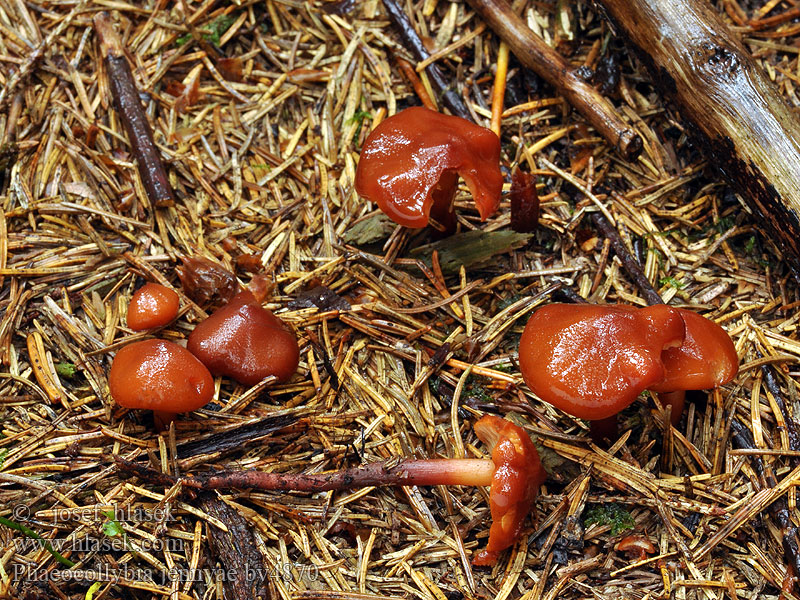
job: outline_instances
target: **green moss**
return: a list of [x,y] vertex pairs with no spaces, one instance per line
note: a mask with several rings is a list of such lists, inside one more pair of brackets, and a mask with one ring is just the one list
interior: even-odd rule
[[77,368],[74,364],[66,362],[61,363],[56,363],[55,367],[57,374],[62,377],[73,378],[77,372]]
[[[203,30],[203,38],[207,41],[215,46],[219,46],[221,38],[224,34],[236,20],[235,15],[220,15]],[[190,41],[192,38],[191,34],[187,34],[176,39],[176,44],[180,46]]]
[[633,518],[630,513],[617,504],[606,504],[604,505],[595,505],[587,511],[584,517],[584,524],[586,528],[592,525],[607,525],[611,527],[610,535],[615,536],[623,531],[633,528],[635,523]]
[[667,285],[674,288],[679,290],[685,287],[684,283],[670,276],[667,276],[660,279],[659,284],[662,286]]

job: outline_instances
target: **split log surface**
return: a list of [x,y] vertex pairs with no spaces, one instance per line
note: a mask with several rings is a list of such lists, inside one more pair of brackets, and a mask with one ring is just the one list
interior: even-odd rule
[[617,33],[635,46],[662,91],[676,101],[684,118],[694,123],[693,131],[705,148],[707,157],[734,185],[751,208],[758,214],[796,273],[800,271],[800,118],[758,66],[742,43],[705,0],[596,0],[605,10]]

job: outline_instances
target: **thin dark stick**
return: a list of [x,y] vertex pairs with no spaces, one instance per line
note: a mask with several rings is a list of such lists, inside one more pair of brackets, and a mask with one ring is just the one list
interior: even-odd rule
[[[794,450],[800,450],[800,433],[796,422],[789,413],[773,365],[762,365],[761,369],[765,386],[773,397],[782,415],[786,425],[789,444],[789,449]],[[763,356],[758,352],[759,357]]]
[[152,204],[157,207],[174,206],[175,198],[157,148],[153,140],[153,135],[120,40],[107,13],[101,12],[94,17],[94,27],[99,38],[115,107],[128,136],[132,154],[136,161],[143,185]]
[[[787,503],[784,497],[779,497],[768,509],[776,520],[781,530],[784,555],[787,565],[788,576],[793,578],[800,574],[800,537],[798,533],[798,528],[792,524]],[[744,449],[753,449],[755,445],[749,430],[737,420],[733,419],[731,423],[731,430],[733,434],[733,446]],[[764,464],[760,456],[753,456],[754,467],[757,474],[764,479],[767,485],[773,487],[778,484],[774,475],[770,469],[765,469]]]
[[[404,43],[419,62],[427,59],[429,55],[422,41],[407,16],[399,5],[393,0],[382,0],[388,14]],[[430,64],[425,69],[433,84],[442,95],[443,102],[453,114],[468,120],[473,121],[472,116],[459,95],[451,88],[442,72],[436,64]]]
[[636,159],[643,147],[642,139],[630,125],[623,121],[608,99],[577,75],[569,63],[530,29],[505,0],[468,0],[470,4],[487,24],[506,42],[519,61],[554,86],[561,95],[592,124],[595,129],[628,160]]
[[638,262],[635,259],[628,251],[621,239],[618,230],[601,214],[597,212],[592,213],[593,222],[603,235],[609,240],[614,251],[620,260],[625,270],[639,289],[642,295],[649,305],[658,304],[663,304],[663,300],[647,278]]

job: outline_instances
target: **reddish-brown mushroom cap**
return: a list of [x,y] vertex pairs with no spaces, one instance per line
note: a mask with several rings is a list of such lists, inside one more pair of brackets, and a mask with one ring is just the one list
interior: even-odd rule
[[177,316],[179,308],[179,297],[175,291],[156,283],[147,283],[134,292],[128,307],[127,320],[128,327],[135,331],[139,331],[161,327],[168,324]]
[[361,196],[376,203],[392,220],[406,227],[419,228],[427,226],[432,210],[439,219],[450,212],[458,174],[464,179],[472,194],[482,219],[486,219],[498,209],[502,189],[503,177],[499,167],[500,151],[499,137],[490,130],[458,117],[445,115],[423,107],[413,107],[396,114],[380,123],[370,134],[364,144],[356,172],[355,187]]
[[273,374],[279,382],[290,378],[296,370],[299,360],[299,350],[295,334],[278,318],[258,304],[250,290],[237,293],[229,303],[212,313],[208,318],[197,325],[188,338],[187,348],[215,375],[226,375],[245,385],[253,385]]
[[654,391],[659,392],[670,392],[680,390],[701,390],[715,388],[730,382],[738,372],[739,359],[732,340],[726,331],[718,324],[689,310],[679,308],[678,311],[685,323],[685,338],[680,346],[666,349],[661,356],[665,367],[665,378],[648,388]]
[[500,552],[511,546],[519,537],[525,519],[530,512],[537,495],[539,487],[546,478],[546,474],[541,465],[538,454],[528,435],[521,428],[509,421],[495,416],[484,416],[474,426],[476,435],[492,449],[492,460],[495,466],[490,491],[490,506],[492,521],[487,547],[473,558],[473,565],[491,565],[495,563]]
[[176,267],[176,269],[184,291],[189,297],[202,306],[206,306],[211,303],[216,304],[220,301],[227,302],[241,289],[235,275],[218,263],[202,257],[182,257],[182,266]]
[[213,379],[207,368],[186,349],[172,342],[155,339],[150,339],[132,343],[121,348],[114,357],[108,378],[111,395],[118,404],[126,408],[145,409],[170,413],[188,412],[200,408],[210,401],[214,393]]
[[577,417],[590,420],[606,419],[615,415],[634,401],[640,393],[665,379],[665,367],[661,357],[664,349],[681,345],[685,334],[684,323],[679,311],[665,305],[656,305],[639,309],[627,306],[610,306],[551,304],[536,311],[527,323],[520,342],[519,357],[522,375],[531,390],[542,399]]

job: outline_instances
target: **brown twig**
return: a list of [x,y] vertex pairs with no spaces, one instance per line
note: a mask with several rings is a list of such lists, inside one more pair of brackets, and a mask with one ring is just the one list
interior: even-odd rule
[[414,89],[415,92],[424,106],[432,110],[438,110],[437,106],[428,93],[428,92],[413,66],[406,60],[398,57],[396,62],[401,72],[409,81]]
[[528,27],[505,0],[469,0],[470,4],[483,19],[509,46],[521,63],[534,71],[556,88],[595,128],[612,145],[628,160],[634,159],[641,151],[643,146],[641,138],[632,127],[621,119],[609,101],[594,88],[581,79],[563,57],[548,45]]
[[[395,0],[382,0],[388,14],[404,43],[411,51],[418,61],[427,59],[429,54],[422,41],[405,13]],[[465,119],[472,120],[470,113],[459,95],[451,88],[439,67],[434,64],[429,64],[425,70],[433,84],[442,95],[443,102],[452,113]]]
[[[781,497],[769,506],[769,510],[780,527],[785,560],[787,564],[787,582],[791,581],[800,574],[800,536],[798,532],[798,528],[793,525],[785,498]],[[739,448],[753,449],[755,445],[749,430],[737,420],[733,418],[731,426],[733,445]],[[753,463],[757,474],[771,487],[777,486],[777,481],[771,469],[766,468],[760,456],[753,456]]]
[[201,507],[208,514],[226,525],[227,531],[211,526],[207,528],[207,536],[212,554],[223,568],[225,575],[222,579],[226,597],[248,600],[268,600],[270,596],[268,586],[267,569],[262,556],[257,547],[252,527],[242,515],[220,499],[210,494],[203,494],[200,498]]
[[625,270],[639,289],[642,295],[648,304],[662,304],[663,300],[647,278],[639,264],[626,248],[620,237],[619,233],[615,227],[611,225],[608,221],[602,214],[596,212],[592,214],[592,219],[595,225],[605,237],[609,240],[614,251],[620,260]]
[[152,130],[138,94],[131,70],[124,53],[121,41],[114,29],[108,13],[102,12],[94,16],[94,25],[101,44],[115,107],[128,136],[132,154],[136,161],[143,185],[152,204],[156,207],[165,207],[174,205],[175,197],[153,138]]

